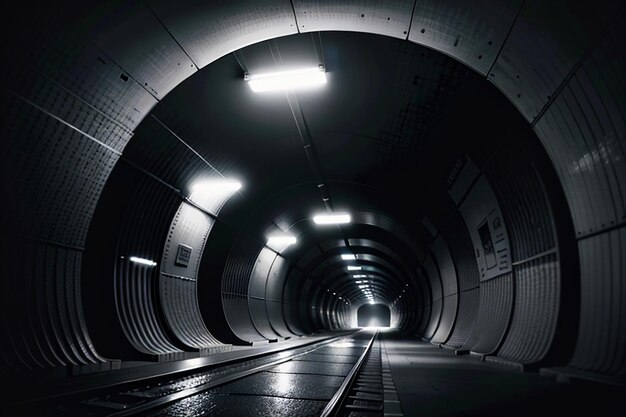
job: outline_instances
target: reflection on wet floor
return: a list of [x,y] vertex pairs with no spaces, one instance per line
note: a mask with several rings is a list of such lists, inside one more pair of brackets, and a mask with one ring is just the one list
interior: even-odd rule
[[219,415],[238,416],[318,416],[336,392],[354,365],[365,350],[371,333],[344,338],[283,363],[249,376],[199,394],[188,397],[164,408],[145,415],[152,417],[178,416],[195,417]]

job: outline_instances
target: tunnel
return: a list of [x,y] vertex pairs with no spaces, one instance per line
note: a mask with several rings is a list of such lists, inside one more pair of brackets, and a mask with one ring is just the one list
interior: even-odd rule
[[376,304],[375,302],[371,302],[363,305],[357,310],[357,322],[359,327],[390,327],[391,319],[391,314],[389,308],[382,304]]
[[[626,377],[626,96],[625,4],[621,1],[457,0],[370,0],[92,1],[15,3],[3,20],[1,178],[2,257],[0,347],[4,408],[16,415],[233,415],[499,415],[530,415],[623,409]],[[364,318],[378,308],[379,325]]]

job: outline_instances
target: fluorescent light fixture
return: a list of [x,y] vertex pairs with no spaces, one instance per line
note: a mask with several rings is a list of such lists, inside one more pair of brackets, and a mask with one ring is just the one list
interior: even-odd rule
[[296,237],[292,235],[273,235],[268,237],[267,241],[267,245],[288,245],[295,244],[297,241]]
[[325,70],[324,66],[320,66],[295,70],[283,71],[263,74],[245,75],[244,79],[248,84],[253,92],[260,92],[283,91],[290,89],[294,90],[299,89],[304,89],[323,85],[327,82]]
[[351,218],[350,214],[346,213],[335,213],[331,214],[321,214],[313,216],[313,221],[319,225],[344,224],[351,222]]
[[365,278],[368,276],[366,275],[361,274],[357,274],[352,276],[354,277],[352,278]]
[[341,256],[342,260],[356,260],[356,256],[353,254],[342,254]]
[[151,260],[133,256],[129,258],[131,262],[132,262],[153,267],[157,265],[157,263]]
[[359,288],[366,288],[369,286],[367,285],[359,285]]
[[355,283],[360,284],[364,282],[360,280],[356,280],[358,281],[355,281]]
[[239,190],[242,186],[240,182],[235,180],[225,179],[217,179],[213,180],[209,180],[195,184],[192,188],[192,194],[195,192],[207,191],[210,192],[235,192]]
[[360,270],[363,268],[360,266],[349,266],[347,267],[348,271],[353,271]]
[[189,199],[193,202],[210,211],[214,214],[219,214],[220,209],[229,198],[243,186],[240,182],[232,179],[222,178],[213,178],[215,179],[200,180],[191,186],[190,191]]

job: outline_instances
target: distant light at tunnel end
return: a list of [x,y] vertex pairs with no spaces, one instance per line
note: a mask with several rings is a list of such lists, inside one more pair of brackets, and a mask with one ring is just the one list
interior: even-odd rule
[[327,80],[324,66],[315,67],[261,74],[246,74],[244,78],[254,93],[262,92],[283,91],[290,89],[299,90],[320,86],[326,84]]
[[351,218],[350,214],[346,213],[333,213],[331,214],[323,214],[315,215],[313,218],[314,223],[321,225],[344,224],[351,222]]

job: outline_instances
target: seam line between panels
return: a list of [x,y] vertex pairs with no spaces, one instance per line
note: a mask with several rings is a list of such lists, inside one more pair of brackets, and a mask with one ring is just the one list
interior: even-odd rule
[[626,6],[622,5],[620,9],[615,14],[612,19],[597,36],[570,70],[562,81],[539,112],[534,117],[530,125],[533,129],[534,128],[558,97],[578,71],[587,61],[601,42],[605,39],[621,17]]
[[17,93],[9,89],[1,87],[6,91],[43,113],[68,127],[97,144],[107,149],[113,153],[120,156],[123,154],[121,152],[106,144],[93,136],[81,130],[73,125],[50,112],[24,97]]

